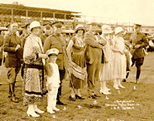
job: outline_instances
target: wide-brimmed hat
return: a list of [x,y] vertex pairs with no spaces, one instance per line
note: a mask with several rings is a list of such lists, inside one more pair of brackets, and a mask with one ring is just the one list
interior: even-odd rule
[[53,49],[49,49],[46,53],[48,56],[51,55],[58,55],[59,54],[59,50],[55,48],[51,48]]
[[100,28],[102,28],[102,34],[108,34],[113,33],[113,32],[110,26],[106,25],[104,25]]
[[84,25],[78,24],[80,25],[77,25],[75,29],[75,33],[79,32],[77,31],[79,30],[83,30],[83,34],[85,31],[85,30],[83,26]]
[[40,23],[38,21],[34,21],[32,22],[31,22],[30,26],[30,30],[31,30],[36,27],[41,27]]
[[119,27],[115,28],[115,34],[117,34],[124,31],[122,27]]

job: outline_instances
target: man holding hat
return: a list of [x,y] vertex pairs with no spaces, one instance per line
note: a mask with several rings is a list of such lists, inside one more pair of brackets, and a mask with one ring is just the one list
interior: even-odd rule
[[141,71],[141,66],[143,65],[144,59],[145,54],[144,49],[148,44],[148,42],[144,34],[142,33],[141,32],[141,25],[139,24],[135,24],[135,30],[133,34],[131,36],[130,41],[132,45],[132,50],[131,50],[133,58],[132,56],[132,67],[135,63],[137,69],[136,76],[136,83],[135,81],[136,85],[139,80],[140,75]]
[[94,34],[93,33],[94,28],[96,25],[97,24],[93,22],[88,25],[90,25],[90,29],[89,31],[85,33],[85,42],[87,46],[86,52],[87,68],[88,77],[87,80],[88,86],[89,98],[97,99],[96,98],[97,96],[94,91],[95,84],[94,82],[98,80],[99,80],[99,75],[101,64],[102,54],[102,50],[103,46],[107,43],[105,41],[101,43],[103,44],[102,45],[97,42]]
[[18,103],[17,97],[16,99],[14,92],[15,92],[15,85],[17,74],[19,73],[21,65],[21,63],[20,59],[18,55],[18,51],[21,50],[21,42],[19,38],[16,34],[16,33],[18,29],[18,24],[16,23],[14,23],[10,25],[10,30],[11,30],[9,34],[9,35],[6,36],[5,41],[4,47],[4,51],[7,52],[7,56],[5,61],[5,65],[8,70],[7,76],[9,84],[9,94],[8,98],[9,96],[11,100],[12,101],[16,103]]
[[62,35],[61,36],[63,22],[57,21],[52,24],[54,31],[53,35],[51,35],[45,40],[44,47],[44,52],[45,52],[50,49],[55,48],[59,50],[59,54],[58,54],[56,63],[57,63],[59,69],[60,75],[60,86],[58,90],[57,99],[57,104],[63,105],[65,104],[60,101],[60,97],[62,89],[62,80],[63,80],[65,76],[66,64],[66,44],[64,39]]

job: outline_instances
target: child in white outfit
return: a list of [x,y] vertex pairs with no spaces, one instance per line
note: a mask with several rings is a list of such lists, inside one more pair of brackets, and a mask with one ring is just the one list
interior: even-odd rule
[[56,108],[56,101],[59,85],[60,87],[60,79],[58,65],[56,63],[57,58],[59,51],[57,49],[53,48],[54,49],[50,49],[45,53],[48,55],[49,59],[46,65],[47,79],[48,95],[48,99],[47,112],[51,113],[55,113],[54,110],[57,111],[58,111],[60,110]]

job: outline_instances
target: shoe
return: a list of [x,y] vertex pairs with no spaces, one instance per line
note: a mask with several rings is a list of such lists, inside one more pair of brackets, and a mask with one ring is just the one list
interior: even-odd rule
[[76,101],[76,99],[71,96],[69,96],[69,99],[72,101]]
[[119,89],[119,87],[117,86],[112,86],[116,89]]
[[90,95],[92,96],[88,96],[90,97],[88,98],[97,99],[94,95]]
[[136,79],[136,80],[135,84],[139,83],[139,79]]
[[29,116],[36,117],[40,117],[40,115],[39,115],[34,112],[33,113],[28,111],[27,112],[28,117]]
[[41,109],[35,108],[34,111],[38,113],[43,114],[45,112],[40,110]]
[[78,96],[77,93],[75,96],[77,100],[77,98],[82,100],[86,99],[81,96]]
[[58,111],[59,111],[61,110],[55,107],[51,110]]
[[112,94],[110,92],[106,91],[107,92],[100,91],[101,94],[103,94],[107,95]]
[[101,97],[101,96],[94,94],[95,97]]
[[122,88],[126,88],[120,84],[119,87]]
[[47,108],[47,112],[52,114],[55,113],[51,108]]
[[59,99],[56,104],[61,105],[67,105],[64,103],[62,103]]
[[123,79],[122,82],[126,82],[126,79]]
[[12,102],[19,103],[18,99],[17,99],[13,96],[11,99]]
[[108,88],[107,88],[108,91],[112,90]]

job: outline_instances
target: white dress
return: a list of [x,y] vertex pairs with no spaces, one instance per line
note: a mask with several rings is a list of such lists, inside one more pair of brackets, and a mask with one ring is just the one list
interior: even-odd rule
[[[113,61],[113,79],[124,79],[126,75],[126,59],[125,54],[121,54],[120,52],[114,52]],[[122,37],[115,36],[115,38],[113,38],[113,49],[118,51],[122,51],[123,52],[125,47],[124,40]]]
[[59,87],[60,81],[60,76],[58,66],[56,63],[49,63],[51,67],[52,65],[52,69],[53,73],[52,76],[49,77],[48,75],[47,79],[47,84],[51,84],[52,82],[52,87]]
[[108,40],[106,40],[107,44],[105,46],[103,50],[104,51],[105,61],[108,61],[103,64],[101,64],[100,75],[99,73],[100,77],[100,81],[105,81],[112,80],[113,76],[112,78],[113,68],[113,52],[112,52],[110,44]]

